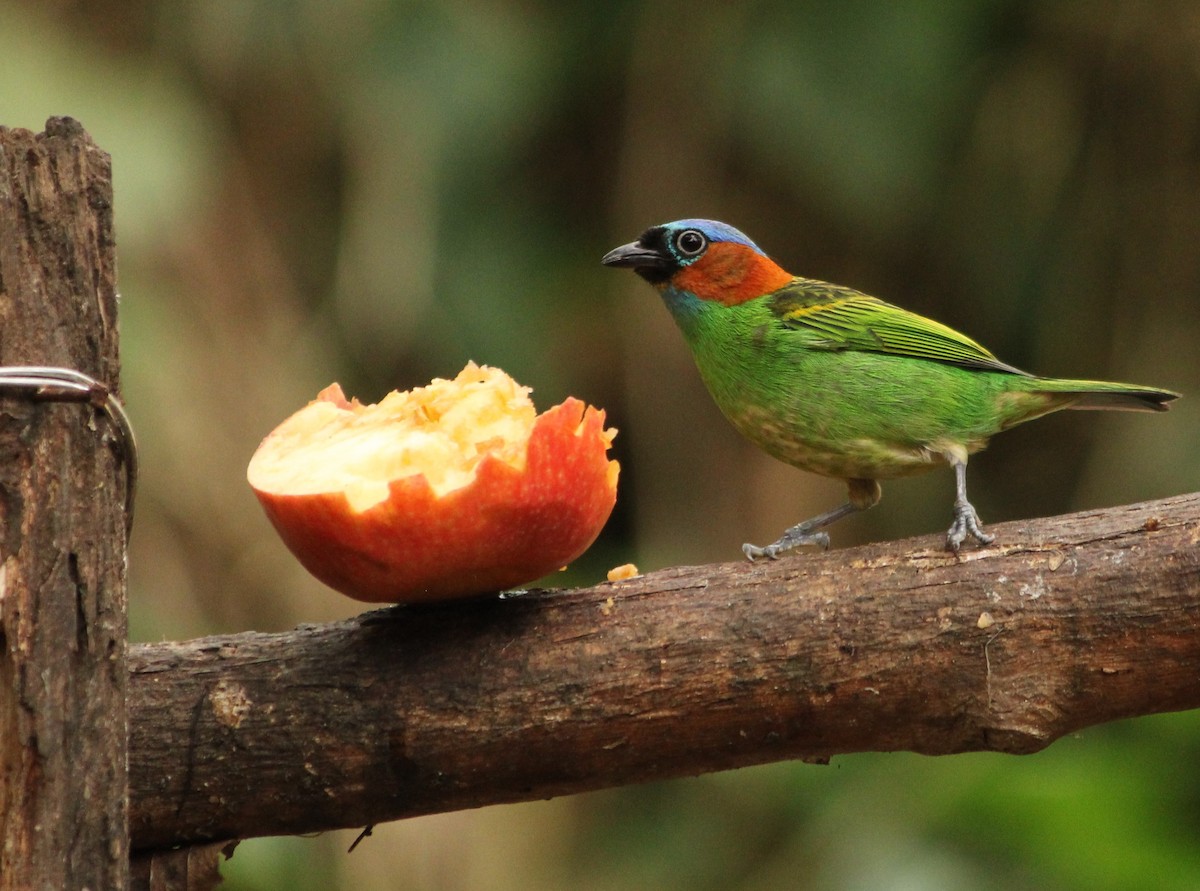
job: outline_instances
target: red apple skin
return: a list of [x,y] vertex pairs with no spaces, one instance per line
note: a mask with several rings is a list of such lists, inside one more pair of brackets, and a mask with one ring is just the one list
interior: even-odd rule
[[[421,474],[390,482],[390,498],[358,514],[352,510],[342,492],[287,496],[254,490],[268,516],[288,548],[316,578],[347,596],[363,601],[418,603],[471,596],[527,584],[560,568],[583,553],[598,536],[616,501],[616,467],[610,472],[604,428],[605,413],[572,397],[537,417],[528,442],[526,466],[521,471],[489,455],[480,462],[473,482],[437,498]],[[320,397],[338,402],[331,392]]]

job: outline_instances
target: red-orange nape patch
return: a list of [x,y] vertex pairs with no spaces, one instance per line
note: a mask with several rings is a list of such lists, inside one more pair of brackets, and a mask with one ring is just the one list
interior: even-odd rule
[[675,274],[671,282],[674,287],[691,292],[702,299],[715,301],[727,306],[733,306],[775,291],[792,280],[792,276],[767,257],[744,245],[730,242],[715,242],[710,245],[704,255]]

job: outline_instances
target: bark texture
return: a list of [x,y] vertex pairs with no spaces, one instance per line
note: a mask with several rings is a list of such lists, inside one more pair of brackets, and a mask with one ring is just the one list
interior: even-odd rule
[[231,858],[237,841],[225,843],[216,843],[162,851],[145,852],[132,858],[129,891],[211,891],[221,884],[220,867],[222,860]]
[[[126,747],[126,665],[124,481],[117,454],[104,443],[110,429],[91,404],[63,404],[0,391],[0,821],[0,889],[124,888],[128,877]],[[0,365],[57,365],[72,368],[115,386],[119,374],[110,159],[73,120],[55,117],[41,134],[0,128]]]
[[248,836],[308,832],[496,803],[526,800],[790,758],[824,759],[844,752],[908,750],[932,754],[978,750],[1029,753],[1081,727],[1129,716],[1200,706],[1200,494],[1149,503],[993,527],[999,544],[952,557],[940,536],[781,559],[664,570],[619,583],[434,606],[384,609],[348,621],[276,634],[247,633],[131,648],[131,826],[134,846],[147,848]]

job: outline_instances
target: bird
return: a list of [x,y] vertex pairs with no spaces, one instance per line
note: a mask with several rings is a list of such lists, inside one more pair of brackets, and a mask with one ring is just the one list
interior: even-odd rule
[[605,267],[630,268],[657,290],[690,348],[703,381],[718,407],[739,433],[773,457],[803,470],[846,481],[847,502],[790,527],[769,546],[742,545],[747,559],[774,558],[802,546],[829,547],[828,525],[879,503],[882,481],[914,474],[947,464],[956,474],[953,519],[946,536],[946,547],[957,555],[969,537],[981,547],[992,543],[966,493],[966,462],[998,432],[1063,408],[1165,411],[1178,392],[1131,384],[1038,377],[1005,363],[975,341],[945,325],[849,287],[790,274],[736,227],[710,219],[684,219],[647,228],[636,241],[614,248],[601,259]]

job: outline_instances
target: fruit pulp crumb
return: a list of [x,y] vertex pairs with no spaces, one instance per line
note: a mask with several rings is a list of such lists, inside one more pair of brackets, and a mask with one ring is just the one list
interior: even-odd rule
[[628,563],[610,569],[607,574],[607,580],[611,582],[626,580],[636,577],[639,573],[638,569],[635,564]]

